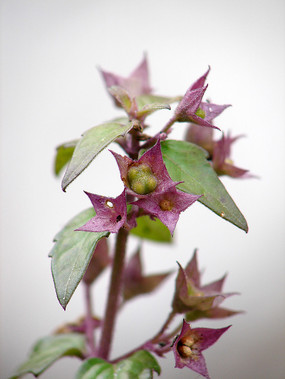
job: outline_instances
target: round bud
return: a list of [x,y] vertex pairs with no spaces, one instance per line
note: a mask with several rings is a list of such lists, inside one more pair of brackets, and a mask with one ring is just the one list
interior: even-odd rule
[[190,347],[185,345],[178,345],[178,349],[177,347],[178,352],[181,357],[186,358],[190,357],[192,355],[192,351]]
[[142,195],[144,195],[154,191],[157,186],[157,180],[153,173],[151,169],[147,164],[143,163],[143,164],[136,166],[132,166],[128,171],[127,177],[129,186],[135,193]]
[[190,357],[192,354],[193,353],[191,347],[192,347],[194,343],[194,339],[190,336],[186,337],[182,337],[178,343],[177,348],[177,350],[181,357],[186,358]]

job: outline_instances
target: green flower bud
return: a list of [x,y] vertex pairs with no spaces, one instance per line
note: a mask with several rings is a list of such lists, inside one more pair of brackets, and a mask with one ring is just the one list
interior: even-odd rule
[[204,110],[199,107],[195,113],[197,116],[203,119],[205,118],[206,114]]
[[152,171],[150,167],[146,164],[142,164],[138,166],[132,166],[129,170],[127,176],[129,187],[136,193],[142,195],[144,195],[154,191],[157,186],[157,180]]

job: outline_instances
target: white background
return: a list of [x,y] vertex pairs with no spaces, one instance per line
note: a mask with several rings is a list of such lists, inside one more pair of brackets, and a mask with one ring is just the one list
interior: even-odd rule
[[[195,204],[182,215],[178,224],[174,247],[146,243],[143,248],[146,273],[176,269],[176,260],[183,264],[188,262],[195,247],[199,247],[199,263],[204,272],[204,284],[218,278],[228,271],[225,291],[237,291],[242,294],[227,300],[224,305],[247,313],[225,320],[199,322],[200,326],[221,327],[232,324],[232,328],[211,348],[204,353],[211,377],[218,379],[284,378],[284,210],[284,94],[284,23],[284,4],[282,0],[229,1],[223,0],[177,1],[41,0],[2,0],[1,9],[1,294],[1,378],[7,378],[26,357],[35,340],[52,332],[57,326],[80,316],[85,311],[79,286],[65,313],[58,304],[53,287],[48,256],[54,235],[71,217],[91,204],[82,190],[116,197],[123,190],[116,164],[108,151],[103,152],[84,173],[63,193],[60,188],[60,180],[53,176],[52,169],[55,147],[59,144],[79,137],[82,132],[118,114],[105,90],[98,67],[127,76],[140,61],[144,52],[148,53],[152,84],[157,93],[170,96],[180,94],[211,65],[207,95],[218,104],[233,103],[215,122],[222,130],[247,135],[234,146],[233,156],[238,166],[249,169],[261,178],[246,180],[223,179],[226,187],[248,220],[250,233],[245,233],[213,214],[200,204]],[[167,314],[173,291],[173,278],[154,295],[129,303],[118,320],[112,356],[123,353],[156,332]],[[80,363],[77,359],[64,358],[45,373],[41,378],[72,378]],[[187,370],[174,370],[172,354],[162,362],[162,378],[198,378],[197,374]],[[102,314],[108,277],[106,272],[95,289],[94,300],[96,313]],[[149,119],[159,129],[168,118],[167,110]],[[186,125],[179,124],[175,132],[182,137]],[[134,238],[129,245],[129,253],[133,252],[138,243]]]

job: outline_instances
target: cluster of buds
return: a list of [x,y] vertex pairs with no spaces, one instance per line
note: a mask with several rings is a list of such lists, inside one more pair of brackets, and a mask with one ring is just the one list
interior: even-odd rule
[[[138,215],[147,214],[151,217],[155,217],[161,220],[173,234],[180,213],[185,210],[202,196],[185,193],[175,188],[181,182],[174,182],[170,177],[163,161],[160,144],[158,140],[155,145],[147,151],[137,160],[133,160],[128,157],[124,157],[114,152],[112,152],[118,164],[122,181],[125,187],[124,191],[116,198],[110,198],[89,193],[87,193],[96,212],[96,216],[91,219],[84,225],[76,230],[95,232],[108,231],[116,234],[121,227],[129,229],[136,225],[135,219]],[[133,205],[132,216],[127,215],[127,193],[132,200],[128,203]]]

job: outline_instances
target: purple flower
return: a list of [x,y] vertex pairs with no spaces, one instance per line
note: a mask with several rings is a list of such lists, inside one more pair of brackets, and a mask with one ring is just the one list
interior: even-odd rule
[[145,94],[149,94],[151,92],[151,88],[149,82],[149,76],[147,59],[148,58],[144,57],[141,63],[136,68],[129,76],[125,78],[107,71],[101,70],[102,75],[106,85],[108,89],[113,86],[117,86],[121,87],[126,90],[130,97],[134,97]]
[[180,334],[175,341],[173,348],[174,355],[175,359],[175,367],[180,368],[187,367],[203,376],[208,379],[210,379],[205,360],[202,354],[202,351],[210,347],[220,338],[222,334],[230,328],[230,326],[223,328],[219,329],[203,328],[196,328],[192,329],[188,323],[183,320],[183,324],[182,329]]
[[183,122],[191,122],[201,126],[220,129],[212,124],[212,120],[220,114],[221,114],[223,110],[231,105],[219,105],[211,103],[201,101],[207,88],[207,84],[205,87],[205,82],[210,69],[210,67],[207,72],[188,88],[188,89],[178,105],[175,111],[175,115],[176,121]]
[[133,160],[128,157],[124,157],[114,152],[112,152],[117,162],[120,172],[121,178],[126,188],[128,193],[140,198],[144,197],[151,193],[156,194],[163,192],[176,185],[180,182],[174,182],[170,177],[163,161],[161,150],[160,141],[157,141],[157,143],[140,157],[139,160]]
[[[211,309],[217,308],[223,300],[235,293],[221,293],[226,276],[223,276],[222,278],[207,285],[202,286],[200,282],[200,274],[197,263],[197,253],[195,250],[193,257],[184,269],[183,269],[179,263],[179,271],[176,280],[176,285],[174,297],[172,303],[173,310],[177,313],[196,312],[202,312],[203,316]],[[213,313],[214,316],[217,313]]]
[[202,147],[203,148],[207,151],[209,152],[210,157],[212,157],[213,152],[215,143],[214,138],[214,129],[212,128],[201,128],[199,125],[191,123],[188,128],[185,137],[186,141],[190,142]]
[[77,229],[75,229],[79,231],[96,232],[108,231],[112,233],[117,233],[121,227],[123,227],[127,219],[126,195],[125,190],[116,198],[106,197],[86,192],[85,192],[89,198],[96,212],[96,215],[84,225]]
[[218,175],[225,175],[236,178],[249,178],[254,176],[249,173],[248,170],[242,169],[234,165],[231,159],[231,145],[242,136],[231,137],[229,133],[226,137],[224,134],[220,140],[214,140],[213,129],[207,128],[201,128],[197,125],[191,123],[186,134],[186,141],[194,143],[200,146],[209,152],[209,157],[212,161],[212,166]]
[[165,224],[173,236],[173,233],[181,212],[185,210],[197,200],[202,196],[200,195],[195,195],[191,194],[178,190],[174,186],[164,192],[156,194],[152,194],[142,199],[140,199],[133,203],[141,208],[152,216],[159,218],[161,222]]
[[242,169],[234,165],[230,157],[231,153],[231,145],[242,136],[231,137],[228,133],[228,136],[223,136],[220,140],[216,142],[214,147],[213,152],[212,164],[214,169],[218,175],[225,175],[236,178],[249,178],[254,176],[249,174],[248,170]]

